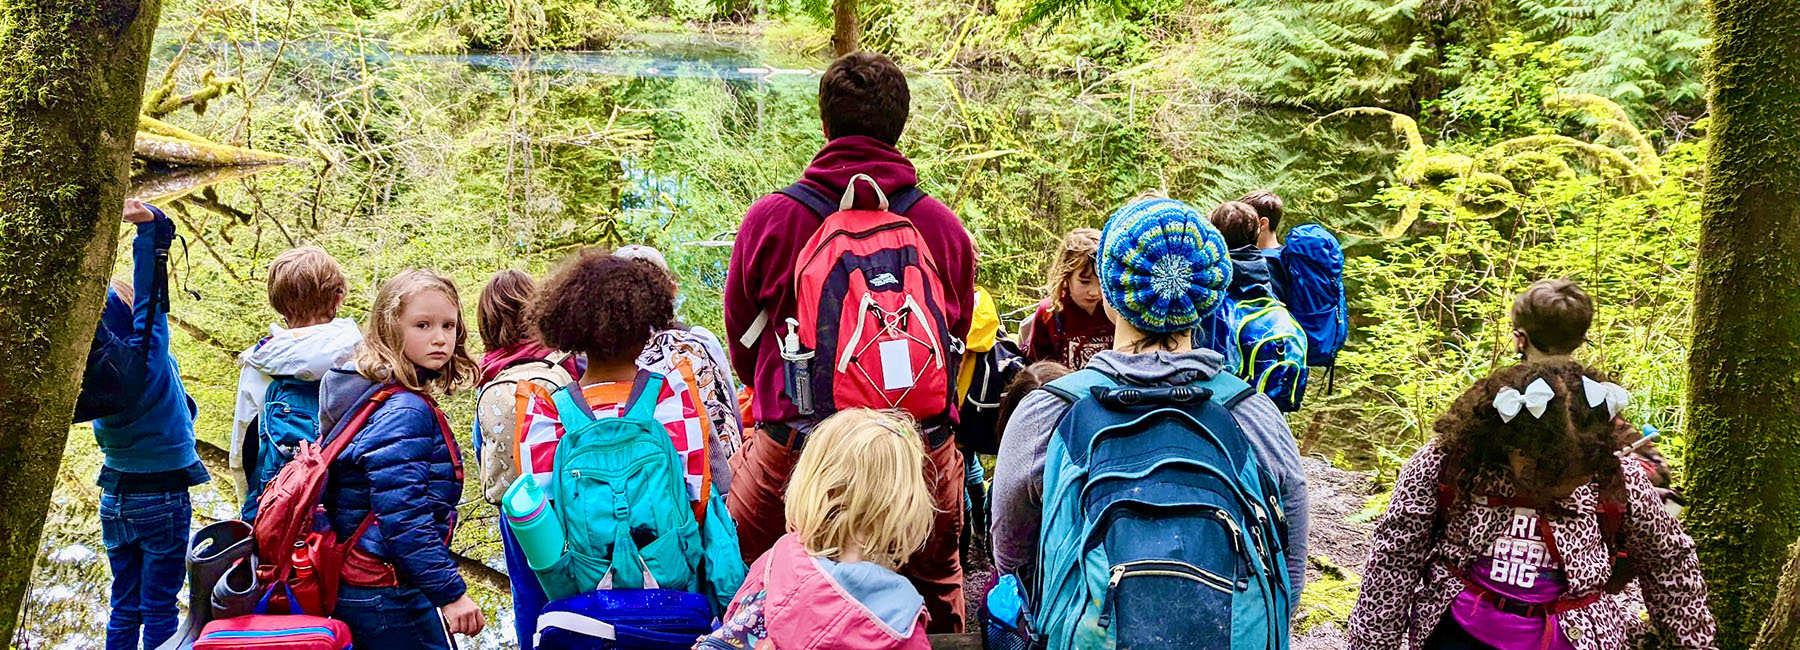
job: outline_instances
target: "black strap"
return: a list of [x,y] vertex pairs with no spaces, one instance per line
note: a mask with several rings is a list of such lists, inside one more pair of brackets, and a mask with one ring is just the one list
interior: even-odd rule
[[[839,203],[805,182],[797,182],[776,192],[800,203],[822,219],[839,211]],[[889,212],[904,216],[927,195],[916,187],[907,187],[889,197]]]

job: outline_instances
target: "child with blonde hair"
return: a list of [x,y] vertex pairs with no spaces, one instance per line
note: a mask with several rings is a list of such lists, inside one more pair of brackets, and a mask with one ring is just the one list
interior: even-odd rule
[[1101,232],[1092,228],[1080,228],[1065,234],[1048,274],[1045,299],[1039,304],[1033,317],[1023,324],[1021,334],[1026,359],[1031,362],[1054,361],[1072,369],[1081,369],[1096,353],[1112,348],[1115,325],[1102,306],[1102,293],[1096,270]]
[[389,650],[450,648],[448,633],[479,634],[485,624],[480,608],[471,600],[448,547],[464,485],[461,453],[433,394],[449,394],[472,383],[478,368],[465,349],[467,331],[456,286],[447,278],[424,270],[402,272],[382,286],[368,316],[364,337],[353,358],[354,368],[334,368],[322,382],[320,413],[321,440],[330,440],[350,414],[372,399],[384,399],[331,464],[323,499],[329,520],[339,539],[355,541],[346,559],[334,615],[348,625],[359,646]]
[[772,647],[781,650],[854,650],[928,647],[923,597],[895,569],[926,542],[936,513],[925,477],[925,451],[913,424],[904,415],[852,408],[825,420],[811,435],[796,468],[785,499],[789,532],[755,563],[728,611],[724,626],[697,642],[697,650],[717,650]]

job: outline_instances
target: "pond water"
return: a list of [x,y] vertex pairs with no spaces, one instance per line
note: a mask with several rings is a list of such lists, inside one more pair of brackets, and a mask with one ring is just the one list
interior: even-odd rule
[[[378,280],[408,266],[439,269],[459,282],[471,318],[475,294],[490,272],[512,266],[538,271],[583,245],[647,242],[664,249],[682,280],[684,319],[716,327],[730,233],[751,201],[792,181],[822,143],[816,109],[818,57],[779,54],[754,38],[687,34],[640,37],[619,52],[409,56],[389,51],[378,42],[347,36],[307,43],[201,43],[186,54],[177,75],[185,88],[207,69],[245,79],[245,95],[218,100],[203,117],[181,112],[168,120],[216,139],[294,155],[310,161],[220,183],[170,206],[191,246],[174,263],[178,280],[200,298],[176,301],[177,351],[186,385],[200,404],[199,438],[215,448],[226,443],[237,373],[230,356],[267,332],[262,277],[270,257],[293,244],[318,243],[343,261],[353,286],[346,311],[361,318]],[[1241,103],[1222,93],[1161,94],[1098,71],[1085,79],[986,73],[912,74],[912,118],[902,148],[920,168],[923,187],[962,215],[982,249],[981,279],[1008,313],[1023,314],[1039,297],[1044,261],[1061,231],[1100,224],[1113,208],[1145,189],[1160,188],[1204,208],[1259,187],[1273,188],[1287,198],[1292,223],[1321,220],[1355,245],[1389,218],[1383,210],[1357,206],[1388,180],[1395,145],[1378,124],[1330,124],[1309,132],[1310,113]],[[72,433],[16,648],[97,647],[104,631],[107,573],[95,510],[98,454],[85,427]],[[498,567],[492,510],[470,489],[454,548],[469,557]],[[225,479],[195,489],[197,525],[233,514],[236,498]],[[480,588],[491,625],[474,647],[507,647],[511,636],[502,593]],[[467,394],[445,401],[453,422],[466,433]],[[165,46],[151,66],[153,82],[175,54]]]

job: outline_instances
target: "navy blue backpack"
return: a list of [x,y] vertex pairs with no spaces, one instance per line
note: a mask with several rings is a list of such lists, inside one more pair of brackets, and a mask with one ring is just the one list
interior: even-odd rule
[[1319,224],[1305,224],[1290,230],[1279,258],[1286,276],[1285,295],[1280,296],[1289,311],[1307,335],[1307,366],[1333,368],[1348,335],[1348,308],[1343,279],[1345,255],[1337,238]]
[[255,464],[249,471],[252,475],[242,517],[246,521],[254,520],[263,486],[272,481],[295,455],[301,442],[317,442],[320,382],[303,380],[292,376],[275,376],[265,393],[264,407],[254,423],[258,443]]

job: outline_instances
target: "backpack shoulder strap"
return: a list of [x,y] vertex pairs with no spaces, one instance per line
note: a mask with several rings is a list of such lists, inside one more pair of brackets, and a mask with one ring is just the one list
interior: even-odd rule
[[1196,386],[1210,390],[1213,396],[1212,401],[1229,410],[1234,408],[1245,399],[1256,393],[1253,387],[1242,379],[1228,372],[1221,370],[1210,378],[1196,384]]
[[[839,205],[828,197],[804,182],[797,182],[776,192],[800,203],[822,219],[840,210]],[[904,216],[928,195],[914,186],[903,189],[889,197],[889,212]]]
[[344,451],[373,415],[389,398],[405,390],[397,384],[387,384],[376,390],[363,401],[352,417],[342,421],[321,452],[328,459],[334,460]]
[[837,203],[805,182],[797,182],[776,192],[802,204],[817,216],[822,219],[838,211]]
[[1082,369],[1046,384],[1042,388],[1071,405],[1090,395],[1094,387],[1115,386],[1118,382],[1106,374],[1094,369]]
[[557,409],[558,416],[564,424],[565,430],[572,425],[581,425],[593,422],[596,418],[580,386],[579,381],[575,381],[562,387],[552,393],[552,401]]
[[904,216],[928,195],[915,186],[906,188],[890,196],[889,212]]
[[640,369],[634,383],[631,395],[626,402],[625,417],[642,420],[654,420],[656,407],[659,401],[666,381],[663,375]]

